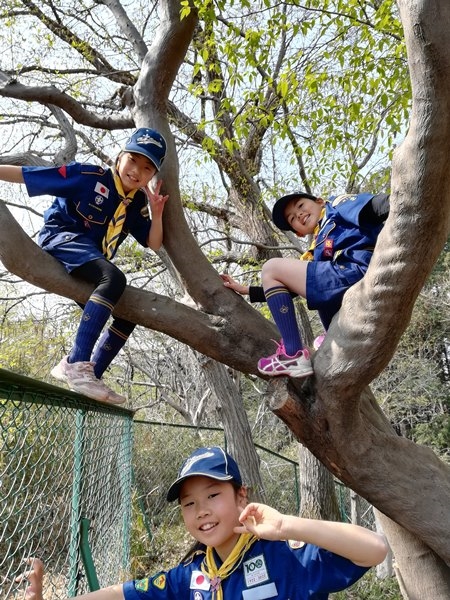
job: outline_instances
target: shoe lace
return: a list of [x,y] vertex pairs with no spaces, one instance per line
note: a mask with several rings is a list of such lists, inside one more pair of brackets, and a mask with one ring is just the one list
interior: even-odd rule
[[272,339],[272,340],[275,344],[277,348],[276,349],[275,355],[278,356],[282,354],[286,354],[284,343],[282,339],[278,343],[276,340]]
[[95,377],[94,370],[94,363],[86,361],[81,361],[77,363],[76,364],[76,370],[79,375],[83,376],[87,379],[95,381],[97,381],[97,378]]

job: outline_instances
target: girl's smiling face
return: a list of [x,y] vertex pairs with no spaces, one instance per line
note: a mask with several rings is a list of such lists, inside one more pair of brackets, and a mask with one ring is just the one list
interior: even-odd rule
[[151,180],[157,172],[155,165],[145,156],[140,154],[128,152],[122,152],[117,161],[116,170],[121,180],[124,192],[128,193],[134,189],[144,188]]
[[324,203],[323,199],[319,198],[315,201],[308,198],[301,197],[297,197],[288,202],[284,211],[284,215],[288,223],[297,234],[302,237],[313,233],[316,226],[318,224]]
[[235,489],[230,481],[220,481],[200,475],[190,477],[182,484],[179,501],[185,525],[189,533],[198,541],[205,545],[214,547],[222,561],[226,559],[234,547],[240,535],[233,532],[233,528],[239,525],[239,515],[242,509],[247,503],[247,497],[245,488]]

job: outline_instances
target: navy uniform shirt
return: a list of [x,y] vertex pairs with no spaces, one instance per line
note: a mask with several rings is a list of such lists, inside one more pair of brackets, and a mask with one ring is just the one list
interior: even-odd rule
[[[369,569],[355,565],[349,560],[313,545],[293,542],[258,540],[251,547],[244,556],[239,567],[221,582],[224,600],[261,600],[272,598],[283,600],[326,600],[329,593],[347,588],[360,578]],[[193,559],[181,564],[170,570],[139,581],[132,581],[125,583],[123,588],[125,600],[211,600],[212,596],[209,580],[202,572],[200,566],[205,557],[204,551],[194,555]],[[216,555],[216,563],[221,564]]]
[[[306,300],[309,309],[317,309],[325,329],[328,329],[333,317],[340,308],[345,292],[365,275],[370,262],[377,239],[389,211],[389,196],[384,194],[361,193],[363,194],[345,194],[330,198],[325,204],[325,213],[320,221],[313,248],[301,257],[309,261],[306,276]],[[264,289],[259,286],[249,286],[250,302],[265,302]]]
[[[111,169],[95,165],[74,162],[60,167],[23,167],[22,172],[29,196],[50,195],[55,196],[52,204],[44,213],[44,226],[39,235],[39,245],[63,263],[68,271],[89,261],[102,256],[102,242],[111,219],[120,201]],[[119,242],[121,244],[129,232],[142,246],[147,247],[147,238],[151,227],[146,196],[143,191],[138,191],[127,208],[127,215]]]
[[319,225],[320,228],[317,235],[313,252],[313,260],[318,261],[331,260],[343,263],[347,262],[360,265],[367,268],[379,234],[383,226],[382,222],[375,222],[362,218],[362,212],[369,203],[373,201],[375,194],[363,193],[361,194],[344,194],[331,198],[325,205],[325,214]]

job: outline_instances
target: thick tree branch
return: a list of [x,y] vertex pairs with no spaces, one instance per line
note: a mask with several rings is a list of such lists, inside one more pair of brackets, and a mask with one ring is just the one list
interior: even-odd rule
[[116,130],[121,129],[125,129],[133,127],[133,121],[130,117],[106,115],[98,115],[86,110],[82,105],[67,94],[58,90],[55,86],[26,86],[15,81],[11,81],[7,75],[3,72],[3,81],[7,83],[0,87],[0,96],[28,102],[37,102],[45,106],[52,104],[62,109],[74,119],[77,123],[99,129]]

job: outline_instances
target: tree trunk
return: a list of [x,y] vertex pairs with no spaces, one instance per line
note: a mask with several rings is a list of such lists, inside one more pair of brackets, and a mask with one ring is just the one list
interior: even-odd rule
[[[377,565],[376,569],[377,579],[384,579],[392,577],[394,575],[393,562],[393,554],[390,546],[385,560],[381,564]],[[375,521],[376,531],[382,535],[385,535],[379,515],[378,511],[372,509],[374,515]]]
[[351,517],[351,523],[357,525],[361,525],[361,519],[360,496],[354,492],[350,490],[350,495]]
[[243,405],[242,397],[232,377],[225,366],[210,359],[204,358],[200,360],[212,393],[216,398],[218,414],[223,425],[228,449],[239,465],[244,484],[249,486],[252,500],[261,501],[265,500],[264,488],[259,469],[259,458],[254,445],[246,411]]
[[311,454],[307,448],[299,443],[300,496],[301,500],[300,509],[300,516],[307,518],[340,521],[341,517],[336,496],[334,479],[332,475],[315,456]]
[[448,600],[450,587],[450,568],[426,545],[415,536],[381,513],[377,510],[377,517],[380,521],[384,532],[388,540],[394,555],[394,568],[403,597],[407,600]]

